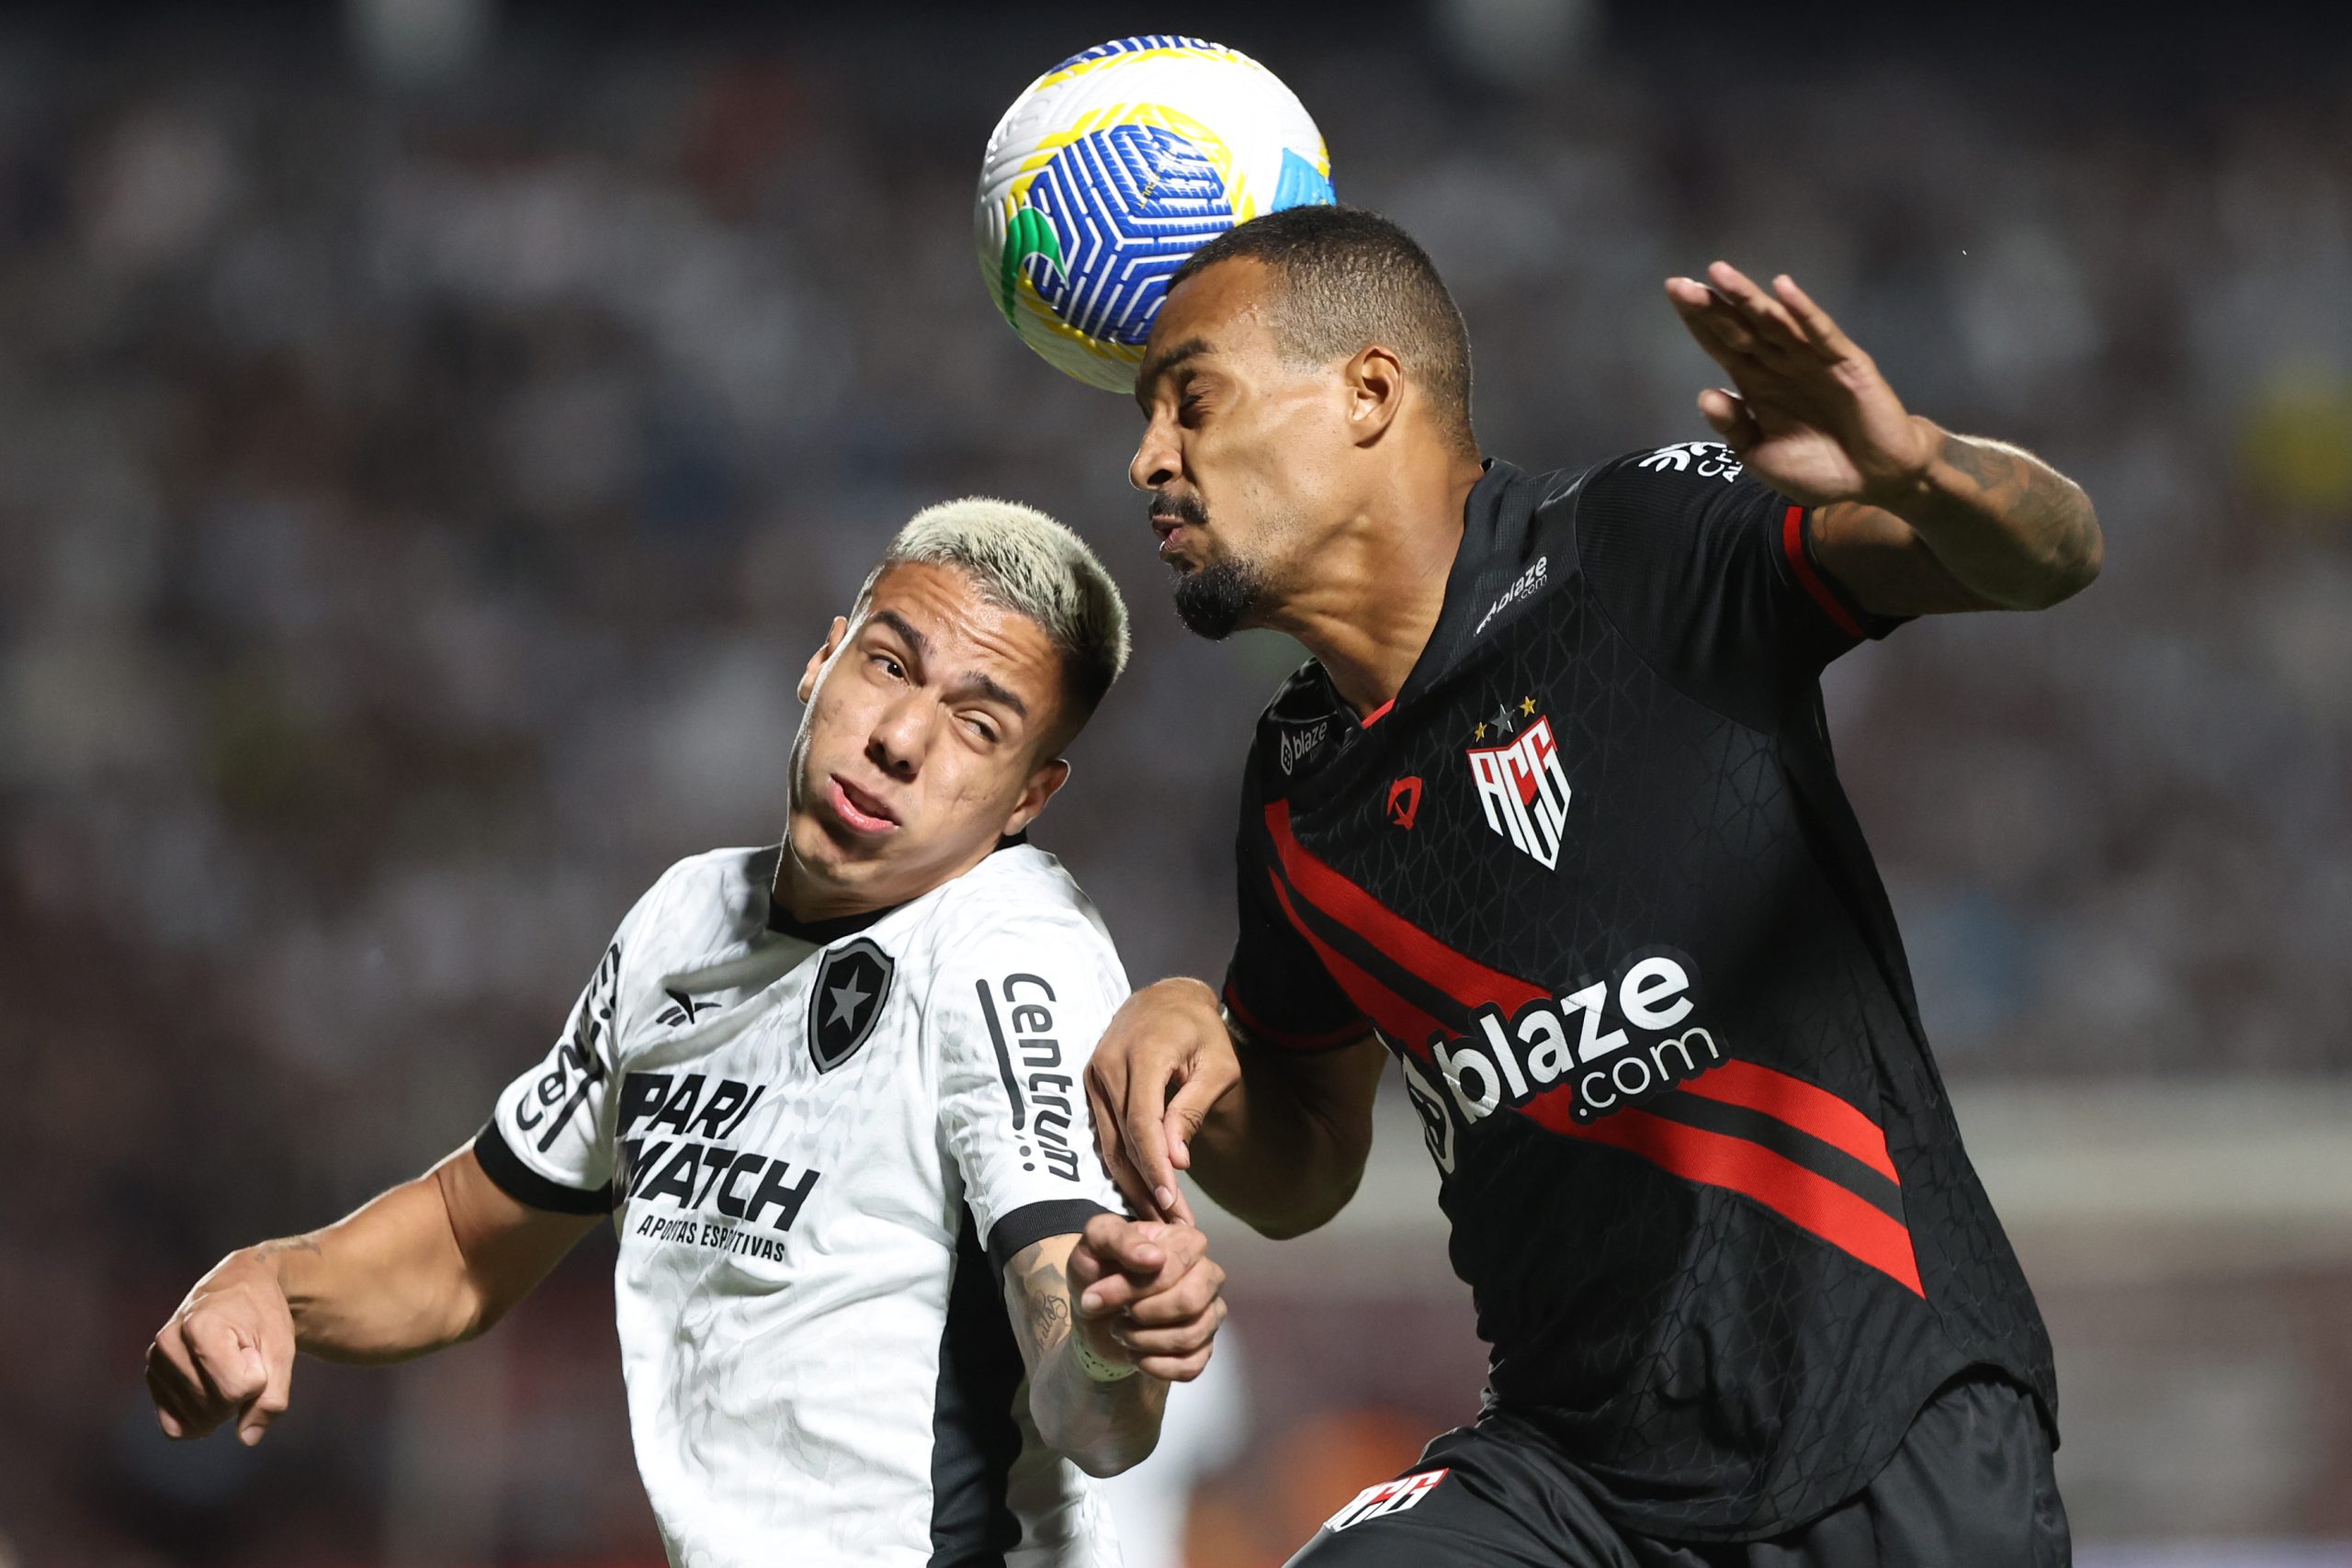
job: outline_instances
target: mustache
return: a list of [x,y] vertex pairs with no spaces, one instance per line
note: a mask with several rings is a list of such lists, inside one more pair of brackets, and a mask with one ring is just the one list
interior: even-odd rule
[[1148,514],[1152,519],[1173,518],[1183,524],[1197,527],[1205,527],[1209,521],[1205,508],[1196,496],[1187,495],[1157,495],[1149,504]]

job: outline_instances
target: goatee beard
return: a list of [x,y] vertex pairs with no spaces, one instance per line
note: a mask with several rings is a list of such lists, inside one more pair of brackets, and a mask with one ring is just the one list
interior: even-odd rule
[[1265,581],[1253,566],[1247,562],[1227,558],[1198,569],[1176,581],[1173,604],[1180,620],[1190,631],[1211,641],[1224,640],[1241,626],[1259,606],[1265,592]]

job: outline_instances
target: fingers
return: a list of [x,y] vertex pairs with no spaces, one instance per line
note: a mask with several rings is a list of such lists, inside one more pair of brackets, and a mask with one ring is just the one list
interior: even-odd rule
[[1833,321],[1788,275],[1782,274],[1774,279],[1775,291],[1817,352],[1826,359],[1834,362],[1855,357],[1861,352]]
[[1734,376],[1754,372],[1761,363],[1791,368],[1833,362],[1859,352],[1836,326],[1785,274],[1775,279],[1775,292],[1768,292],[1727,262],[1717,261],[1709,267],[1707,283],[1681,276],[1668,280],[1668,297],[1700,346]]
[[1113,1337],[1139,1361],[1147,1357],[1185,1358],[1208,1348],[1227,1314],[1228,1307],[1221,1297],[1209,1298],[1199,1312],[1179,1323],[1152,1326],[1123,1323],[1113,1328]]
[[220,1316],[208,1312],[192,1312],[182,1317],[182,1336],[190,1349],[197,1369],[223,1403],[232,1407],[241,1406],[259,1396],[266,1387],[267,1372],[262,1354],[251,1336]]
[[1145,1292],[1167,1265],[1168,1256],[1159,1242],[1161,1233],[1170,1228],[1158,1221],[1129,1221],[1119,1215],[1099,1214],[1089,1221],[1079,1245],[1072,1249],[1068,1273],[1077,1311],[1085,1317],[1102,1317],[1121,1311]]
[[1139,1213],[1153,1214],[1157,1212],[1148,1183],[1127,1158],[1124,1140],[1118,1135],[1125,1096],[1125,1077],[1123,1067],[1106,1061],[1106,1054],[1099,1052],[1083,1077],[1093,1121],[1096,1146],[1106,1171],[1128,1204]]
[[1667,285],[1669,299],[1697,344],[1718,365],[1736,377],[1751,372],[1756,341],[1727,303],[1705,286],[1685,277],[1669,278]]
[[1760,428],[1747,402],[1734,391],[1724,389],[1708,389],[1698,395],[1698,405],[1708,423],[1736,452],[1744,453],[1761,437]]
[[232,1402],[222,1396],[202,1366],[183,1318],[176,1316],[151,1342],[146,1360],[146,1379],[164,1435],[175,1438],[201,1438],[221,1423],[235,1409]]
[[1220,1265],[1204,1258],[1165,1289],[1138,1299],[1125,1311],[1125,1321],[1140,1330],[1175,1327],[1199,1320],[1222,1300],[1222,1288],[1227,1280]]
[[265,1371],[265,1383],[260,1393],[247,1406],[239,1426],[239,1439],[247,1446],[257,1444],[271,1423],[289,1406],[290,1381],[294,1356],[290,1335],[282,1345],[266,1343],[261,1348]]
[[1718,261],[1709,267],[1709,278],[1718,294],[1739,312],[1742,322],[1757,343],[1784,351],[1809,347],[1804,333],[1787,308],[1727,262]]
[[1154,1218],[1168,1217],[1177,1206],[1176,1171],[1168,1159],[1164,1106],[1156,1093],[1137,1093],[1133,1083],[1118,1123],[1126,1156],[1143,1190],[1143,1201],[1137,1206]]
[[165,1436],[175,1440],[201,1437],[226,1416],[225,1410],[211,1415],[193,1372],[176,1364],[164,1346],[164,1336],[176,1337],[169,1327],[148,1348],[144,1379],[157,1411],[159,1424]]

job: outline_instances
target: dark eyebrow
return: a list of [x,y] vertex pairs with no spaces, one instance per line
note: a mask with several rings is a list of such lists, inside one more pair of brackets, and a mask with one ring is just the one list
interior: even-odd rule
[[919,661],[924,659],[930,650],[927,638],[901,615],[888,608],[877,608],[872,612],[870,619],[886,625],[909,645],[910,650]]
[[974,673],[960,680],[945,695],[951,700],[975,694],[1007,707],[1024,720],[1028,717],[1028,710],[1023,699],[993,679],[984,674]]
[[1179,365],[1192,358],[1215,352],[1214,347],[1204,337],[1195,335],[1172,345],[1158,355],[1145,361],[1138,370],[1135,394],[1138,406],[1148,412],[1149,390],[1161,377]]
[[[1026,705],[1021,697],[985,673],[972,673],[959,679],[944,694],[950,700],[977,695],[1004,706],[1025,720],[1030,715]],[[886,625],[908,644],[918,663],[923,662],[930,651],[927,638],[900,614],[886,607],[874,610],[869,619]]]

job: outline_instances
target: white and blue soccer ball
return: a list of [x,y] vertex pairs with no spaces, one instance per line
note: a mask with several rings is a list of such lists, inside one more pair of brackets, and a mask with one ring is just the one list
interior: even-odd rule
[[1298,99],[1272,73],[1238,51],[1198,39],[1150,34],[1107,42],[1068,59],[1033,83],[1006,112],[988,142],[978,189],[976,228],[981,270],[992,299],[1021,338],[1054,365],[1087,383],[1128,391],[1170,277],[1194,249],[1236,223],[1289,207],[1333,202],[1329,159],[1321,135]]

